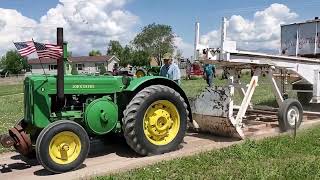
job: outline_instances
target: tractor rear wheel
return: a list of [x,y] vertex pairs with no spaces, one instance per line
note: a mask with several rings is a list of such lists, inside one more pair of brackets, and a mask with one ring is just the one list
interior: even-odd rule
[[137,78],[138,76],[138,78],[146,76],[147,73],[146,73],[144,69],[138,69],[135,74]]
[[123,125],[125,139],[130,147],[140,155],[144,155],[160,154],[168,152],[178,148],[179,145],[182,141],[185,135],[187,124],[188,114],[187,105],[182,97],[173,89],[169,87],[161,85],[154,85],[145,88],[138,93],[131,101],[124,112]]
[[39,162],[46,169],[52,172],[56,173],[60,173],[70,171],[78,168],[84,161],[88,155],[90,142],[87,133],[82,126],[75,122],[66,120],[61,120],[52,123],[42,130],[37,139],[36,144],[36,155]]

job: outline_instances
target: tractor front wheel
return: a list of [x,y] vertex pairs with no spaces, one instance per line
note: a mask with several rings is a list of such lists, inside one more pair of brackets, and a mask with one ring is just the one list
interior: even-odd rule
[[90,142],[87,133],[82,126],[72,121],[65,120],[61,120],[52,123],[42,130],[39,135],[36,142],[36,155],[39,162],[46,169],[52,172],[57,173],[61,173],[73,170],[78,168],[84,161],[88,155]]
[[154,85],[145,88],[138,93],[131,101],[124,112],[123,125],[125,139],[130,147],[140,155],[160,154],[168,152],[178,148],[179,145],[182,141],[185,135],[188,115],[187,105],[182,97],[174,90],[166,86],[158,85]]

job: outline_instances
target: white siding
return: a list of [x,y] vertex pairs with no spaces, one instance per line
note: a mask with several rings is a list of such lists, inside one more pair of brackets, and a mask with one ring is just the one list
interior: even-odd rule
[[43,70],[42,67],[40,64],[33,64],[31,65],[32,67],[32,71],[31,69],[32,74],[44,74],[44,70],[46,74],[55,74],[58,72],[55,70],[49,70],[49,64],[43,64]]
[[[80,62],[75,64],[84,64],[84,68],[82,70],[78,70],[78,73],[81,74],[91,74],[97,73],[101,72],[97,69],[96,64],[100,64],[103,63],[107,71],[112,71],[115,63],[119,63],[119,61],[116,57],[112,57],[107,63],[107,61],[103,62]],[[30,71],[34,74],[43,74],[43,70],[40,64],[32,64],[32,71]],[[57,70],[55,70],[49,69],[49,64],[43,64],[44,69],[47,75],[48,74],[56,74],[57,72]],[[71,73],[71,70],[70,71]]]
[[115,63],[119,63],[119,60],[115,57],[113,57],[110,61],[109,59],[108,65],[106,67],[107,71],[112,71]]

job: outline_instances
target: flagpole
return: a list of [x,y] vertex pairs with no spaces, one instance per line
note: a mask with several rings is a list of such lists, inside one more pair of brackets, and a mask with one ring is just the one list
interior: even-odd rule
[[47,80],[47,75],[45,71],[42,63],[40,58],[39,57],[38,52],[35,45],[33,38],[32,37],[32,41],[35,47],[37,55],[38,55],[38,58],[41,66],[43,70],[43,72]]

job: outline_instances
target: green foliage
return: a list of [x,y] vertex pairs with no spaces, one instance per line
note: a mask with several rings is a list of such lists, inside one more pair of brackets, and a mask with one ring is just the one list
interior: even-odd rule
[[137,50],[132,53],[132,65],[135,66],[149,66],[150,64],[150,55],[145,51]]
[[75,64],[72,64],[71,66],[72,70],[71,68],[71,74],[74,75],[78,75],[79,74],[77,68]]
[[119,58],[119,60],[121,56],[123,51],[123,48],[119,42],[120,41],[117,41],[111,40],[108,45],[107,54],[109,55],[113,55]]
[[173,40],[174,36],[171,26],[153,23],[144,27],[140,33],[136,36],[132,42],[133,48],[128,46],[122,47],[118,41],[110,41],[108,46],[107,55],[113,55],[117,56],[120,60],[120,65],[125,67],[128,63],[134,66],[148,66],[150,63],[150,56],[154,57],[159,65],[161,64],[161,59],[165,53],[173,53],[174,49],[174,44]]
[[120,60],[120,66],[126,67],[128,64],[135,66],[142,66],[149,65],[150,61],[149,63],[150,55],[145,51],[141,50],[137,50],[127,45],[124,47],[122,47],[120,43],[117,41],[110,41],[107,52],[108,55],[113,55],[119,58]]
[[143,29],[133,40],[133,44],[136,49],[142,50],[146,52],[155,58],[156,58],[158,64],[160,65],[162,56],[166,53],[173,53],[174,49],[174,35],[171,26],[168,25],[158,24],[153,23],[146,26]]
[[89,56],[101,56],[102,55],[100,51],[98,50],[93,50],[89,52]]
[[22,72],[22,70],[30,70],[30,66],[27,62],[27,59],[22,57],[21,56],[16,50],[11,50],[6,52],[6,56],[5,54],[1,59],[1,65],[4,70],[7,71],[12,74],[18,74]]
[[106,74],[107,72],[105,67],[102,63],[99,67],[100,73],[102,75]]
[[127,44],[123,49],[123,50],[120,57],[120,65],[124,67],[128,65],[129,64],[131,64],[132,60],[132,51],[131,46],[130,48]]

